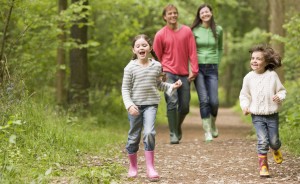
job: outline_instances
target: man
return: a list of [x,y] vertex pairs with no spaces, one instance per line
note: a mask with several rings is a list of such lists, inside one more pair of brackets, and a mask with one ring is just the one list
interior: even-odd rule
[[[163,70],[166,74],[167,82],[172,83],[176,82],[179,78],[182,82],[182,85],[176,92],[169,96],[165,93],[165,98],[167,105],[167,114],[170,133],[170,144],[178,144],[182,137],[181,126],[186,116],[189,112],[190,92],[190,83],[197,76],[198,70],[198,60],[197,56],[195,39],[191,30],[188,26],[177,23],[178,15],[178,11],[175,5],[169,4],[163,10],[162,15],[166,25],[156,33],[153,48],[159,60],[162,64]],[[191,67],[191,71],[189,70],[189,66]]]

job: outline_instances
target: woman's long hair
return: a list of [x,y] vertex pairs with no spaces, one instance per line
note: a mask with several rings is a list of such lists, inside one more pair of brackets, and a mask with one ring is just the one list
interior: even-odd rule
[[[193,24],[191,26],[192,31],[193,29],[201,24],[202,24],[202,20],[200,18],[200,10],[205,7],[209,8],[210,11],[213,12],[211,6],[207,4],[204,4],[200,5],[197,11]],[[216,26],[213,15],[212,16],[210,20],[209,26],[213,33],[214,38],[217,39]]]

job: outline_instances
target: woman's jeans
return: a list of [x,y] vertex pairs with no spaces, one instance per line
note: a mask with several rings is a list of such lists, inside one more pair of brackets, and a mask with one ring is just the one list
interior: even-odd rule
[[210,116],[211,115],[215,117],[217,116],[218,112],[219,103],[218,98],[218,65],[216,64],[199,64],[199,70],[198,75],[195,80],[194,82],[196,90],[197,91],[200,108],[200,112],[202,119],[209,118]]
[[276,114],[266,115],[251,115],[252,117],[252,122],[256,130],[257,138],[258,139],[257,144],[257,150],[258,154],[267,154],[270,146],[273,150],[277,150],[281,147],[281,143],[279,139],[279,127],[278,129],[279,122],[279,118],[278,113],[274,113]]
[[126,145],[126,149],[129,155],[137,152],[139,149],[139,144],[140,142],[142,129],[144,128],[143,137],[144,149],[147,151],[153,151],[155,147],[155,137],[156,133],[155,128],[155,123],[158,105],[140,105],[142,106],[138,106],[140,115],[136,116],[133,116],[128,113],[128,118],[130,122],[130,128],[128,134],[128,140]]
[[183,76],[177,75],[167,72],[166,73],[167,81],[165,82],[172,83],[173,83],[180,79],[182,83],[182,85],[181,87],[177,89],[178,90],[171,95],[173,96],[168,96],[165,92],[165,98],[167,105],[167,111],[177,110],[180,114],[184,115],[184,116],[189,113],[190,93],[190,84],[188,80],[188,76]]

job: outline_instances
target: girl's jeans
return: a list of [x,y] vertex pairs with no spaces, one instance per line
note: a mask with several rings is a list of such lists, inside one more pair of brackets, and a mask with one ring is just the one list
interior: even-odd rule
[[198,75],[194,81],[195,87],[197,91],[200,108],[200,112],[202,119],[207,118],[209,118],[211,115],[215,117],[217,116],[218,112],[219,103],[218,98],[218,65],[216,64],[199,64],[199,70]]
[[144,128],[143,137],[144,149],[147,151],[153,151],[155,147],[155,137],[156,133],[155,128],[155,124],[156,116],[158,105],[140,105],[142,106],[138,106],[140,115],[136,116],[133,116],[128,113],[128,118],[130,122],[130,128],[128,134],[128,140],[126,145],[126,149],[129,155],[137,152],[139,149],[139,144],[140,142],[142,129]]
[[281,142],[279,139],[279,129],[278,131],[279,118],[278,113],[274,113],[276,114],[266,115],[256,115],[252,114],[252,120],[254,127],[255,127],[258,141],[257,144],[257,150],[258,154],[267,154],[270,146],[273,150],[278,150],[281,146]]

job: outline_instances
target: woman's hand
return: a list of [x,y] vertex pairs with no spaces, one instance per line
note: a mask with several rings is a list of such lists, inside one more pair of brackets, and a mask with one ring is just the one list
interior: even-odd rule
[[191,82],[194,80],[196,80],[194,79],[198,76],[196,75],[195,75],[191,72],[190,72],[188,77],[188,81]]

